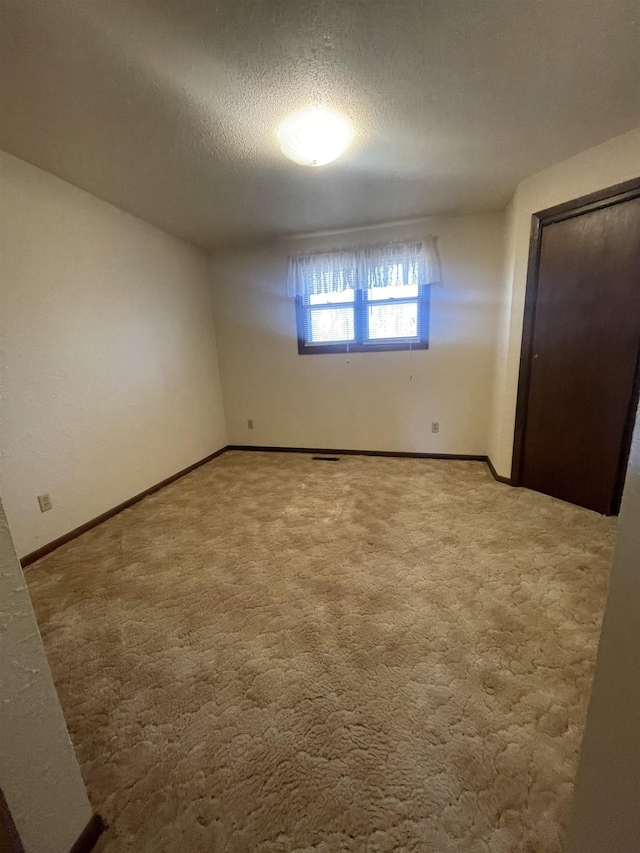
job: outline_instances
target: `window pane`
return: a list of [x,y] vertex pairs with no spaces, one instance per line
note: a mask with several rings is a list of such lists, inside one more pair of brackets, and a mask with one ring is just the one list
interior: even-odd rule
[[368,339],[373,340],[418,337],[418,305],[416,301],[411,303],[374,305],[368,307]]
[[353,289],[346,289],[342,291],[334,291],[326,293],[309,294],[308,299],[310,305],[319,305],[337,303],[354,302],[355,292]]
[[350,341],[354,339],[354,317],[353,308],[346,307],[342,308],[316,310],[310,309],[309,314],[307,336],[307,342],[314,343]]
[[412,284],[405,285],[401,284],[393,284],[395,285],[373,287],[368,290],[367,295],[367,299],[371,301],[381,300],[385,300],[393,298],[414,298],[418,297],[418,284]]

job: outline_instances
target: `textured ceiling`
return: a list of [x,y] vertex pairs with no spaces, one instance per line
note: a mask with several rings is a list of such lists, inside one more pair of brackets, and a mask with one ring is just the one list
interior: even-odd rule
[[[503,207],[520,178],[640,124],[640,0],[294,0],[1,0],[1,147],[162,228],[205,247],[262,240],[286,234],[355,226],[446,212],[466,212]],[[321,102],[346,112],[356,125],[356,141],[349,153],[335,163],[314,171],[283,160],[275,136],[278,123],[292,111],[311,102]]]

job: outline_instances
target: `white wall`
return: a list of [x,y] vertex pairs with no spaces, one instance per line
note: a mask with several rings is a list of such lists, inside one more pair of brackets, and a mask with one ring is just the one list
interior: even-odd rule
[[[236,444],[472,454],[486,454],[503,234],[502,215],[488,215],[436,218],[418,224],[380,228],[296,240],[266,248],[214,256],[212,270],[219,354],[229,441]],[[429,350],[382,353],[298,355],[294,301],[286,295],[287,254],[423,234],[438,234],[446,287],[432,289]],[[440,434],[431,434],[431,421],[440,422]],[[246,429],[249,418],[255,421],[254,431]]]
[[632,444],[618,526],[618,536],[599,648],[595,674],[576,783],[570,849],[574,853],[638,853],[640,849],[640,537],[640,413],[639,409]]
[[[226,445],[226,440],[206,256],[199,250],[10,155],[0,152],[1,198],[0,247],[2,398],[1,491],[19,555],[28,553]],[[50,491],[54,509],[41,515],[35,495]]]
[[510,476],[513,442],[521,340],[528,259],[528,253],[532,213],[579,197],[640,175],[640,128],[628,133],[610,140],[527,178],[519,184],[508,210],[502,292],[503,310],[498,340],[489,454],[498,474]]
[[0,726],[2,749],[0,765],[0,785],[26,853],[68,853],[91,817],[92,812],[62,714],[22,572],[13,545],[3,509],[0,503],[0,631],[3,652],[0,656],[0,682],[2,694],[0,705]]

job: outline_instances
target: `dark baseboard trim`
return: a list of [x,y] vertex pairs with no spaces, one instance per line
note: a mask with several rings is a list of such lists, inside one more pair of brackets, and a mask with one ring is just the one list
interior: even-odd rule
[[103,818],[99,815],[94,813],[82,832],[72,847],[69,853],[88,853],[92,850],[101,834],[107,829],[107,825]]
[[504,484],[513,485],[512,479],[498,474],[490,458],[486,456],[486,462],[489,469],[491,473],[495,480],[499,482]]
[[292,453],[299,453],[325,455],[349,455],[374,456],[400,458],[414,458],[437,459],[487,462],[487,455],[449,454],[431,453],[380,451],[345,449],[322,448],[286,447],[272,446],[228,445],[228,450]]
[[211,461],[229,449],[226,446],[158,483],[107,511],[30,553],[20,559],[21,566],[25,568],[34,562],[110,518],[145,498],[191,472],[197,468]]

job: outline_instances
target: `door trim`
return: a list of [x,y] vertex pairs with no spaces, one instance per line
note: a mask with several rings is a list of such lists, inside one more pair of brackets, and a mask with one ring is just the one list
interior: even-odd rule
[[[514,486],[521,486],[522,478],[527,412],[531,371],[531,365],[542,232],[544,226],[640,197],[640,177],[639,177],[532,214],[524,309],[512,462],[511,481]],[[640,354],[639,350],[634,386],[626,419],[618,474],[611,513],[617,513],[620,501],[640,387]]]

